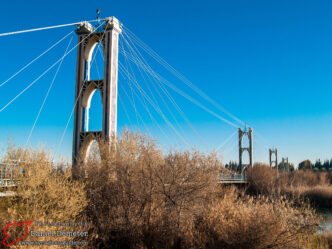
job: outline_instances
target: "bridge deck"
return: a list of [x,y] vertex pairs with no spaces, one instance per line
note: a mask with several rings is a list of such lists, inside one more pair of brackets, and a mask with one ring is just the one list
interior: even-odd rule
[[23,173],[23,169],[17,164],[20,162],[16,161],[13,161],[9,162],[0,162],[0,189],[7,188],[16,187],[15,178],[17,179],[17,176],[22,174]]
[[[15,181],[16,176],[23,173],[21,168],[20,167],[19,168],[17,163],[0,163],[0,197],[13,196],[15,195],[15,192],[11,190],[17,186],[17,181]],[[219,177],[219,183],[222,184],[245,184],[247,183],[247,179],[241,174],[221,174]]]
[[245,184],[247,183],[247,179],[241,174],[221,174],[219,178],[219,182],[222,184]]
[[3,197],[12,197],[16,195],[16,192],[12,191],[8,191],[4,192],[0,192],[0,198]]
[[14,179],[0,179],[0,188],[9,187],[15,187],[16,185]]

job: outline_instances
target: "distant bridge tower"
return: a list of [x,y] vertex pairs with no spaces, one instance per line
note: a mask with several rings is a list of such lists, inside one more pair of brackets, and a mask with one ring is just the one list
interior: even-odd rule
[[[246,128],[243,132],[241,128],[238,129],[239,141],[239,172],[242,173],[247,167],[252,166],[253,166],[253,132],[252,128],[249,128],[247,132]],[[249,164],[243,164],[242,162],[243,152],[246,151],[247,151],[249,155]],[[248,147],[243,147],[242,144],[244,135],[248,137],[249,145]]]
[[288,157],[284,157],[286,158],[282,158],[282,164],[284,168],[284,171],[286,169],[285,166],[286,164],[288,173],[290,170],[289,166]]
[[[269,162],[271,169],[274,165],[275,166],[278,172],[278,152],[277,148],[273,148],[275,149],[269,149]],[[274,156],[274,159],[271,158]]]
[[[88,153],[90,146],[93,141],[99,141],[104,140],[113,144],[115,143],[117,128],[117,114],[118,68],[118,46],[119,36],[121,29],[119,21],[115,17],[105,18],[105,25],[101,28],[97,30],[88,22],[84,22],[79,25],[76,31],[78,38],[77,63],[75,99],[76,103],[74,120],[73,141],[73,169],[76,168],[80,154],[85,158],[79,160],[84,160]],[[89,110],[92,97],[96,90],[100,91],[102,97],[103,111],[102,131],[89,131],[88,127],[89,121]],[[90,64],[93,52],[98,42],[102,42],[104,57],[104,79],[90,80]]]

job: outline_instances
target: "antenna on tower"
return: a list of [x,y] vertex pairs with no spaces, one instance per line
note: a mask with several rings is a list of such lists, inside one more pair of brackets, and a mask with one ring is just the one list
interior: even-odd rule
[[98,9],[96,10],[97,16],[97,20],[99,23],[100,19],[100,9]]

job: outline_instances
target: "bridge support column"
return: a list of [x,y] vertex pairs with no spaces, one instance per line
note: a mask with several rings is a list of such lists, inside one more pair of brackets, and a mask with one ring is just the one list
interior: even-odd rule
[[[253,132],[252,128],[249,128],[247,132],[247,130],[243,131],[242,130],[241,128],[238,129],[239,141],[239,171],[241,174],[245,170],[250,166],[253,166]],[[244,150],[245,151],[247,151],[249,155],[249,164],[243,164],[243,160],[242,159]],[[246,136],[247,136],[249,142],[249,146],[247,147],[243,147],[242,142],[243,144],[243,137]]]
[[[118,57],[118,48],[119,36],[121,29],[119,21],[115,17],[105,18],[105,24],[103,27],[103,32],[96,32],[90,23],[84,22],[79,25],[76,31],[78,40],[76,79],[75,102],[76,102],[74,119],[73,142],[73,150],[72,159],[73,171],[77,167],[79,160],[85,160],[89,146],[95,140],[99,141],[103,140],[107,141],[111,144],[115,144],[116,140],[117,124],[117,111]],[[97,89],[101,92],[103,108],[103,122],[101,131],[88,131],[89,126],[88,121],[90,104],[92,96]],[[90,80],[90,63],[92,58],[93,50],[100,41],[103,46],[104,58],[104,79]],[[78,157],[82,154],[82,158]]]
[[289,172],[290,171],[288,157],[284,157],[286,158],[282,158],[282,162],[283,168],[285,171],[286,169],[285,165],[287,165],[287,171]]
[[[278,152],[277,148],[273,148],[275,149],[269,149],[269,160],[270,168],[274,167],[272,166],[276,167],[277,173],[278,171]],[[272,158],[274,155],[274,159]]]

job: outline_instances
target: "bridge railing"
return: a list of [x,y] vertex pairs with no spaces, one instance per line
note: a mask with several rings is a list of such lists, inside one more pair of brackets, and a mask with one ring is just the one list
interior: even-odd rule
[[[23,175],[23,169],[19,164],[19,163],[15,161],[13,162],[0,162],[0,188],[3,187],[12,187],[16,186],[16,183],[15,179],[17,179],[19,175]],[[246,177],[242,174],[238,174],[232,173],[234,174],[220,174],[219,177],[219,181],[222,183],[229,183],[236,182],[240,183],[242,182],[246,182]]]
[[246,177],[242,174],[237,174],[233,173],[235,174],[221,174],[219,177],[220,182],[246,182]]
[[22,174],[22,169],[17,162],[0,162],[0,187],[12,187],[16,186],[15,181],[20,174]]

